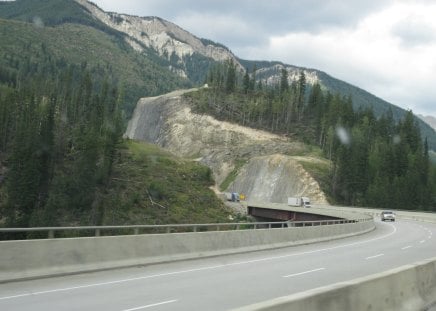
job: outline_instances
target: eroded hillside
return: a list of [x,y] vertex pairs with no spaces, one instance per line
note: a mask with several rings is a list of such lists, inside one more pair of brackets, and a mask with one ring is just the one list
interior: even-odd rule
[[189,105],[183,97],[184,93],[196,90],[195,89],[178,91],[156,97],[142,98],[137,105],[132,118],[129,123],[125,136],[132,139],[154,143],[180,156],[198,160],[211,168],[218,185],[224,182],[231,174],[235,175],[226,190],[244,193],[248,200],[253,200],[269,202],[286,202],[287,196],[310,196],[315,203],[326,203],[326,198],[315,179],[301,166],[300,161],[318,161],[320,160],[300,156],[307,153],[306,146],[302,143],[290,141],[284,137],[226,122],[219,121],[209,116],[192,113]]

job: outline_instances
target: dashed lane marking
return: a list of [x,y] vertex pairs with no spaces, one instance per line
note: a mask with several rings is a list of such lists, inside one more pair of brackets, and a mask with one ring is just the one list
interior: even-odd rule
[[366,260],[374,259],[380,257],[384,256],[384,254],[376,254],[378,255],[371,256],[366,258]]
[[144,309],[158,306],[171,303],[177,302],[177,300],[168,300],[170,301],[165,301],[148,305],[141,306],[133,308],[122,310],[125,311],[133,311],[140,310]]
[[321,271],[326,269],[324,268],[319,268],[317,269],[311,270],[298,273],[288,275],[282,276],[285,278],[298,276],[302,275],[316,272]]

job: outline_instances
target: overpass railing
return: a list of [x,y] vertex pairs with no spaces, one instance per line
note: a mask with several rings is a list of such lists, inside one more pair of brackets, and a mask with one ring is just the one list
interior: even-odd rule
[[200,232],[211,231],[248,230],[299,227],[319,226],[345,224],[369,221],[373,219],[367,218],[348,220],[347,219],[333,220],[299,221],[269,222],[218,223],[200,224],[177,224],[155,225],[133,225],[111,226],[88,226],[66,227],[44,227],[22,228],[0,228],[0,240],[11,240],[47,238],[51,239],[56,238],[81,237],[92,236],[97,237],[102,236],[150,234],[167,233]]

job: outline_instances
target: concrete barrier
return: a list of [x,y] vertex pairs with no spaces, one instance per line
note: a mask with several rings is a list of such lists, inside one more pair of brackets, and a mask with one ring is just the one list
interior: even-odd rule
[[[436,258],[370,276],[328,286],[272,300],[233,310],[234,311],[277,311],[312,310],[335,311],[347,310],[362,311],[372,310],[403,311],[436,310]],[[396,212],[398,218],[425,222],[436,223],[436,214],[405,211]],[[382,210],[372,209],[325,206],[320,208],[342,212],[354,211],[358,213],[364,213],[378,218]]]
[[436,306],[436,258],[371,276],[308,291],[301,293],[275,299],[245,307],[232,310],[235,311],[296,311],[305,310],[344,311],[352,310],[357,311],[379,310],[388,311],[412,311],[427,310]]
[[227,254],[268,249],[330,240],[369,232],[375,228],[374,222],[370,220],[363,222],[322,226],[285,228],[210,232],[160,234],[60,239],[9,241],[0,241],[0,282],[59,275],[124,267]]
[[[363,208],[353,207],[327,206],[329,205],[318,205],[317,207],[320,209],[325,210],[329,212],[335,212],[342,213],[340,212],[349,213],[353,213],[364,214],[372,216],[376,218],[380,219],[380,214],[384,209]],[[423,222],[436,223],[436,213],[410,211],[406,211],[390,209],[396,213],[397,219],[402,219],[419,221]]]

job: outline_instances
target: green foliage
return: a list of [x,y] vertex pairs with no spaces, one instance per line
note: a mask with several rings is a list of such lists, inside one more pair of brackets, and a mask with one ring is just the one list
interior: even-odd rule
[[195,223],[224,222],[228,221],[228,217],[232,212],[225,208],[223,204],[209,188],[213,183],[210,169],[198,163],[192,161],[179,159],[153,145],[129,141],[125,141],[117,156],[117,160],[114,166],[112,175],[101,204],[104,208],[102,223],[107,224],[136,224]]
[[229,186],[236,178],[238,175],[240,170],[247,162],[247,160],[245,159],[238,159],[235,164],[235,166],[234,168],[220,185],[220,189],[221,191],[225,191]]
[[147,49],[141,54],[135,51],[118,35],[112,35],[95,28],[78,24],[61,24],[55,27],[38,27],[33,24],[9,20],[0,20],[0,83],[6,85],[5,80],[12,88],[18,79],[22,80],[23,73],[33,75],[38,74],[43,75],[50,74],[60,68],[65,68],[71,65],[87,67],[95,78],[94,85],[100,88],[106,75],[110,75],[114,83],[123,89],[125,96],[122,106],[128,118],[140,97],[158,95],[178,88],[191,86],[190,82],[177,76],[169,71],[166,64],[161,65],[155,60],[159,58],[154,51]]
[[[312,69],[306,70],[314,71],[319,79],[320,86],[323,90],[332,94],[339,94],[342,96],[350,96],[352,99],[352,106],[355,111],[369,109],[373,110],[375,116],[380,117],[384,115],[391,114],[395,122],[399,122],[407,115],[407,111],[389,103],[382,99],[377,97],[362,89],[340,80],[334,78],[324,72]],[[262,79],[266,80],[272,75],[280,75],[279,68],[282,66],[296,70],[302,71],[306,68],[298,68],[275,61],[253,61],[238,59],[241,64],[245,68],[253,68],[255,65],[257,69],[263,69],[256,74],[256,80]],[[436,150],[436,131],[419,118],[414,118],[418,123],[422,140],[428,138],[429,149]],[[310,94],[311,85],[307,84],[307,91]]]
[[103,23],[97,20],[77,2],[68,0],[17,0],[12,2],[0,2],[0,18],[17,20],[33,24],[37,27],[54,26],[66,23],[75,23],[92,27],[105,32],[120,39],[123,37],[120,33],[107,26]]
[[8,171],[5,186],[6,199],[1,204],[1,216],[6,217],[6,225],[19,226],[58,224],[62,219],[56,216],[58,211],[64,209],[73,214],[78,214],[89,208],[95,200],[96,189],[106,182],[110,175],[116,149],[122,135],[123,121],[121,117],[120,104],[117,88],[106,82],[94,86],[92,81],[98,74],[91,74],[93,68],[86,70],[86,66],[60,65],[51,58],[44,57],[42,62],[36,66],[28,60],[17,59],[14,63],[19,73],[16,83],[12,85],[10,95],[0,98],[0,119],[5,121],[5,125],[0,129],[2,138],[1,147],[7,158]]
[[[298,80],[290,86],[286,83],[287,77],[286,71],[282,71],[282,78],[278,85],[252,91],[248,88],[250,76],[236,79],[237,83],[233,91],[223,82],[227,81],[232,68],[231,63],[227,62],[213,68],[208,77],[209,89],[204,89],[200,93],[186,95],[190,100],[194,111],[211,114],[219,119],[294,137],[320,148],[332,164],[328,166],[328,172],[315,169],[314,176],[332,200],[341,204],[401,209],[434,209],[435,203],[434,180],[433,169],[431,169],[428,142],[422,140],[419,126],[413,113],[409,112],[397,123],[391,110],[377,118],[373,110],[369,108],[354,110],[351,96],[346,97],[323,92],[321,86],[316,83],[308,92],[304,73],[300,73]],[[236,173],[237,168],[228,177],[220,188],[226,188]]]
[[[180,160],[153,146],[129,142],[122,144],[121,137],[124,127],[121,109],[122,96],[108,73],[103,81],[98,76],[107,72],[96,72],[92,66],[57,66],[47,59],[37,71],[18,61],[20,77],[16,86],[11,88],[8,95],[0,97],[0,120],[7,120],[1,128],[2,156],[6,156],[7,173],[5,182],[1,184],[0,209],[0,218],[6,226],[52,226],[151,223],[177,223],[226,221],[230,211],[226,210],[221,202],[209,188],[214,183],[210,169],[193,162]],[[52,68],[49,75],[43,73],[46,67]]]

